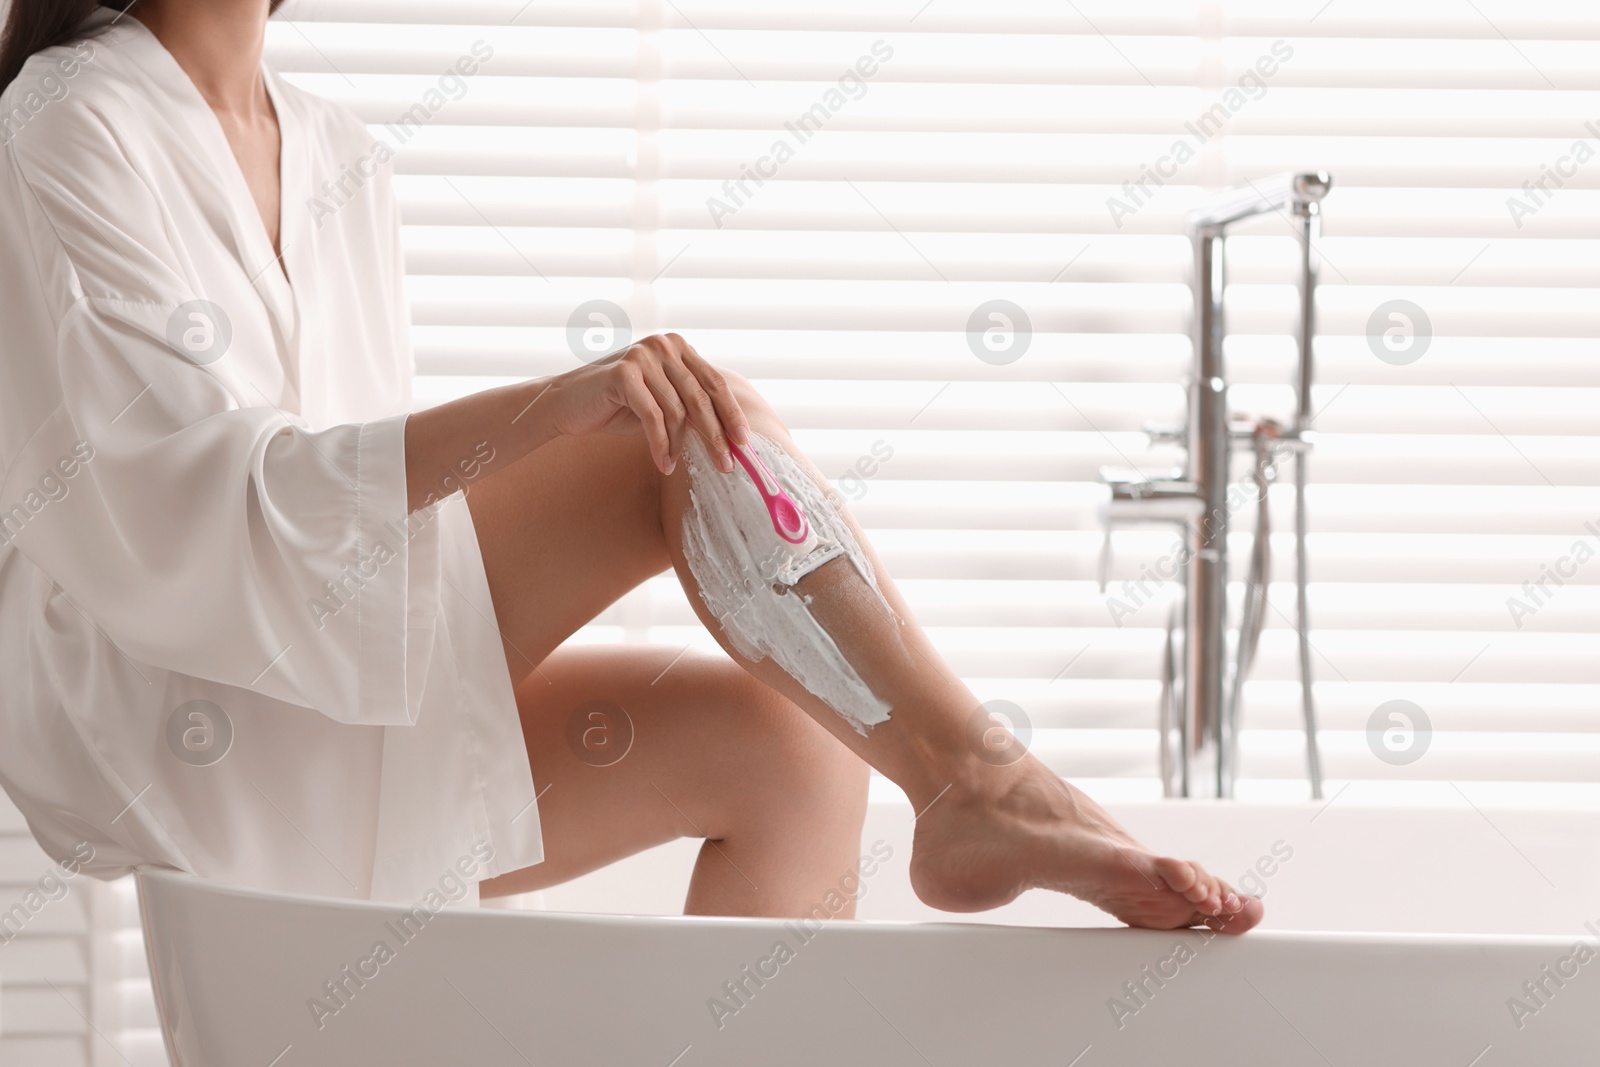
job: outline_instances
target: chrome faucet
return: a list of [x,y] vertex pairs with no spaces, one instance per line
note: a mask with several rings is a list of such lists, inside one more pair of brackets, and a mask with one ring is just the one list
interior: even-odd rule
[[[1262,626],[1268,569],[1265,489],[1276,473],[1279,456],[1293,456],[1295,489],[1296,625],[1308,775],[1313,799],[1322,797],[1322,778],[1315,722],[1308,629],[1305,490],[1313,413],[1311,395],[1321,203],[1333,183],[1326,173],[1287,173],[1230,191],[1188,214],[1186,220],[1193,247],[1195,308],[1192,370],[1187,385],[1187,422],[1181,430],[1148,430],[1153,442],[1182,443],[1185,454],[1181,467],[1157,479],[1108,468],[1100,473],[1110,492],[1102,512],[1105,532],[1099,570],[1102,591],[1109,575],[1112,528],[1125,523],[1172,523],[1183,529],[1186,559],[1180,597],[1169,620],[1163,667],[1160,737],[1163,785],[1167,796],[1233,797],[1237,768],[1237,716],[1240,695]],[[1230,415],[1223,355],[1226,235],[1232,223],[1275,211],[1294,227],[1300,244],[1295,409],[1285,426],[1267,419],[1236,424]],[[1231,659],[1227,628],[1229,491],[1234,440],[1252,441],[1260,511],[1239,631]]]

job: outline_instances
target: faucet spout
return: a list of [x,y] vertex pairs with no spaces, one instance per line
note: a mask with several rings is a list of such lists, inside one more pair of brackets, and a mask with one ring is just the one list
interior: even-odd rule
[[[1152,442],[1183,445],[1182,468],[1163,478],[1149,478],[1140,473],[1103,469],[1100,478],[1108,488],[1099,511],[1104,533],[1097,573],[1104,594],[1109,578],[1113,527],[1133,523],[1171,523],[1183,528],[1187,548],[1183,587],[1172,617],[1182,636],[1169,633],[1161,747],[1166,790],[1184,795],[1233,796],[1236,773],[1236,718],[1259,619],[1246,612],[1238,661],[1230,662],[1228,627],[1228,542],[1232,508],[1229,504],[1234,439],[1253,439],[1259,469],[1269,436],[1274,464],[1279,453],[1292,457],[1295,466],[1297,626],[1308,770],[1313,797],[1320,796],[1321,782],[1308,642],[1305,482],[1314,415],[1311,394],[1321,203],[1332,187],[1332,178],[1319,171],[1287,173],[1247,183],[1191,211],[1186,219],[1194,253],[1194,329],[1185,426],[1151,433]],[[1298,291],[1301,307],[1296,330],[1299,352],[1294,378],[1295,409],[1283,426],[1253,419],[1248,429],[1236,430],[1231,424],[1225,363],[1225,249],[1230,225],[1275,211],[1291,221],[1302,243]],[[1252,556],[1261,597],[1266,580],[1264,544]],[[1265,475],[1259,476],[1260,508],[1265,510]],[[1180,758],[1174,761],[1170,738],[1177,731]],[[1258,519],[1258,538],[1266,533],[1263,511]]]
[[1097,568],[1098,589],[1103,596],[1108,586],[1112,560],[1112,532],[1119,526],[1141,524],[1169,524],[1186,527],[1200,512],[1201,504],[1197,486],[1181,477],[1181,472],[1173,471],[1168,477],[1150,478],[1137,471],[1105,467],[1100,470],[1100,477],[1108,492],[1101,498],[1098,509],[1103,536]]

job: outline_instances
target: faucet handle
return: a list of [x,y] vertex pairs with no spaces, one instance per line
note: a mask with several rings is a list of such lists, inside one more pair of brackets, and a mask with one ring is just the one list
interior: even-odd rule
[[1113,559],[1113,543],[1112,534],[1115,520],[1113,513],[1115,503],[1118,498],[1133,499],[1140,497],[1140,487],[1148,484],[1148,480],[1140,472],[1113,467],[1100,467],[1099,477],[1106,490],[1097,503],[1096,512],[1103,533],[1096,569],[1099,594],[1104,595],[1107,591]]
[[1098,591],[1103,597],[1107,592],[1113,558],[1112,528],[1108,516],[1103,527],[1103,537],[1096,567]]
[[1096,571],[1099,594],[1104,595],[1107,591],[1113,557],[1112,531],[1114,522],[1113,515],[1113,503],[1120,487],[1124,493],[1129,492],[1133,483],[1144,480],[1135,472],[1111,467],[1101,467],[1099,473],[1100,480],[1106,488],[1096,504],[1096,512],[1102,531],[1102,540],[1097,561]]
[[1185,443],[1186,432],[1184,427],[1148,423],[1141,427],[1151,445],[1180,445]]
[[1104,532],[1097,567],[1100,592],[1104,594],[1108,586],[1112,561],[1112,530],[1118,524],[1174,523],[1182,525],[1192,521],[1203,511],[1196,485],[1182,478],[1182,470],[1173,470],[1164,477],[1152,478],[1138,471],[1103,466],[1098,474],[1105,489],[1097,504],[1097,516]]

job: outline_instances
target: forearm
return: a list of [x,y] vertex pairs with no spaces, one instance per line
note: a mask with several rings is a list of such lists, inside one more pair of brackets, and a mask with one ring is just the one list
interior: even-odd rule
[[515,462],[558,436],[600,433],[643,434],[658,469],[670,475],[684,440],[692,431],[705,438],[721,470],[733,470],[728,441],[748,442],[748,422],[721,372],[704,361],[680,336],[656,334],[607,358],[558,375],[480,392],[412,415],[405,426],[405,456],[409,510],[414,511],[465,487],[466,482]]
[[467,482],[515,462],[561,434],[547,410],[549,397],[544,394],[556,379],[542,378],[486,390],[410,415],[405,426],[405,452],[408,510],[414,512],[464,487]]

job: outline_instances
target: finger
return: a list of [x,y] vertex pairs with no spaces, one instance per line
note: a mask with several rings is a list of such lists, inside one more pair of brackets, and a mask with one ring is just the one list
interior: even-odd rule
[[663,474],[670,475],[675,467],[664,417],[652,393],[645,383],[637,367],[626,365],[618,371],[621,376],[623,400],[639,420],[654,462]]
[[700,356],[692,347],[684,344],[684,364],[693,373],[708,396],[728,437],[735,443],[746,445],[750,442],[750,429],[749,420],[734,396],[725,376],[715,367]]
[[688,430],[687,410],[681,398],[658,364],[651,362],[640,367],[644,383],[649,390],[663,416],[663,422],[668,439],[669,456],[674,463],[682,453]]
[[668,359],[662,365],[662,369],[685,407],[689,423],[705,442],[719,468],[726,472],[733,471],[733,461],[729,451],[729,443],[720,419],[709,397],[696,376],[680,363]]

